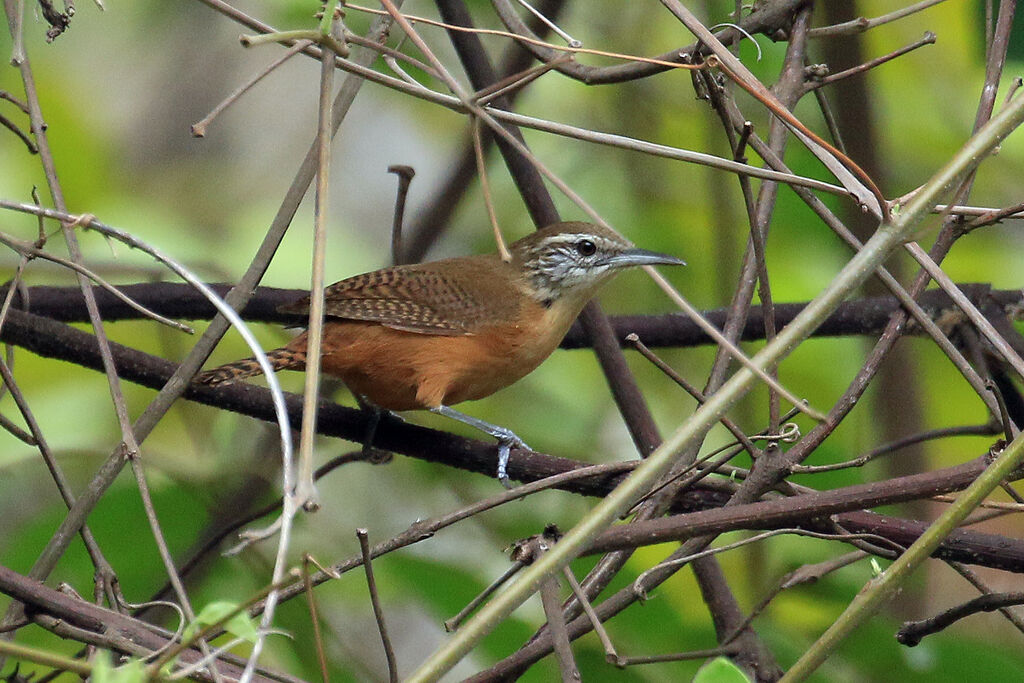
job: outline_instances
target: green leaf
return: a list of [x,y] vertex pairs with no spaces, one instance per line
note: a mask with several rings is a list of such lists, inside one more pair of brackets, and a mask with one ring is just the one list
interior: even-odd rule
[[244,610],[239,611],[239,603],[227,601],[216,601],[209,604],[198,613],[194,622],[185,629],[184,638],[189,639],[200,630],[200,626],[207,626],[218,622],[233,612],[238,612],[224,623],[224,627],[227,632],[236,637],[251,642],[255,642],[258,636],[257,628]]
[[142,683],[147,680],[145,668],[141,660],[134,658],[118,668],[113,667],[109,651],[100,651],[92,661],[93,668],[91,679],[94,683]]
[[701,667],[694,678],[692,683],[750,683],[748,678],[741,669],[736,666],[732,661],[724,657],[718,657]]
[[109,652],[105,651],[98,651],[92,662],[93,670],[90,678],[95,683],[111,683],[113,679],[113,666],[111,662]]
[[114,669],[112,683],[143,683],[147,680],[146,671],[142,661],[137,658],[133,658],[118,668]]

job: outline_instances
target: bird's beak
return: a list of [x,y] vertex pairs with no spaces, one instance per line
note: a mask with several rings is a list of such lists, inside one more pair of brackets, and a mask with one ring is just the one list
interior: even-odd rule
[[604,264],[613,268],[618,268],[634,266],[659,265],[686,265],[685,261],[673,256],[638,248],[632,248],[618,254],[611,256],[604,260]]

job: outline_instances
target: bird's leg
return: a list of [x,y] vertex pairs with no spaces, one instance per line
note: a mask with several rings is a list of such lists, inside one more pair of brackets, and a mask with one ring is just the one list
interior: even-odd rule
[[497,473],[497,477],[504,487],[511,488],[511,483],[507,473],[507,467],[512,447],[525,450],[532,450],[524,441],[508,428],[502,427],[465,414],[445,405],[441,405],[430,409],[430,411],[457,420],[488,434],[499,441],[499,455]]
[[373,447],[373,442],[382,417],[387,414],[400,421],[404,421],[401,417],[391,411],[383,409],[373,403],[360,394],[354,393],[355,399],[360,409],[369,414],[369,420],[364,438],[362,451],[364,456],[369,460],[379,459],[380,455],[385,452]]

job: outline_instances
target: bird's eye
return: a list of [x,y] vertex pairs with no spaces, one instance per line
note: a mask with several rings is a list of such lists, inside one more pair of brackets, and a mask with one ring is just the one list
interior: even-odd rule
[[594,255],[597,250],[597,248],[593,241],[586,239],[582,239],[575,243],[575,250],[582,256],[586,257]]

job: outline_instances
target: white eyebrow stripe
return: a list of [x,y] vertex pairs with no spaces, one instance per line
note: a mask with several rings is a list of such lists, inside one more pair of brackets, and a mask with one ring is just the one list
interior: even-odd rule
[[554,247],[558,248],[562,247],[571,246],[581,239],[589,240],[595,243],[599,248],[608,249],[619,247],[620,243],[600,235],[584,233],[575,233],[570,235],[564,234],[554,235],[547,238],[541,242],[539,246],[543,248],[548,247]]

